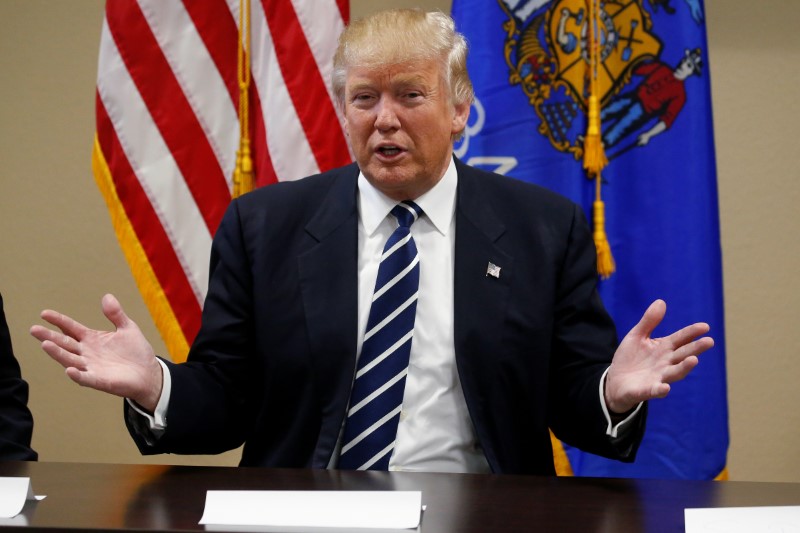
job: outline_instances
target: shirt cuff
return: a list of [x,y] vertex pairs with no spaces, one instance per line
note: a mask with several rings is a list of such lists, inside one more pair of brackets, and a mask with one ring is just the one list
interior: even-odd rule
[[607,375],[610,367],[605,370],[600,380],[599,393],[600,401],[604,415],[606,419],[607,423],[606,435],[612,438],[617,438],[619,431],[623,430],[631,420],[635,419],[641,408],[644,402],[640,402],[632,412],[623,420],[615,424],[612,421],[611,415],[606,404],[604,392]]
[[144,410],[137,403],[126,397],[127,404],[142,417],[147,421],[147,426],[154,436],[158,437],[165,431],[167,424],[166,416],[171,390],[171,376],[167,366],[164,362],[157,358],[158,363],[162,366],[162,392],[153,414],[148,413]]

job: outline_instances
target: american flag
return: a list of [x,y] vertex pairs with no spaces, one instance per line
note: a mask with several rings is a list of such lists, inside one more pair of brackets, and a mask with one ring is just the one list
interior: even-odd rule
[[[174,360],[183,360],[197,332],[208,279],[208,261],[212,237],[231,198],[232,180],[239,143],[239,87],[237,65],[241,0],[107,0],[101,37],[96,98],[96,134],[92,160],[96,181],[107,202],[116,233],[141,292]],[[349,16],[348,0],[252,0],[249,10],[250,46],[249,128],[257,186],[298,178],[348,163],[351,158],[333,100],[330,82],[335,43]]]

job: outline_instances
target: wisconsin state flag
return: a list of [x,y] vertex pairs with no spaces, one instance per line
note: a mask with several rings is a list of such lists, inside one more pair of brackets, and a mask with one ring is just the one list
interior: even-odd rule
[[[590,221],[597,192],[595,180],[589,180],[583,166],[590,93],[598,97],[602,140],[609,163],[602,172],[601,193],[605,208],[605,230],[616,268],[614,273],[600,281],[600,292],[622,335],[633,327],[651,302],[660,297],[668,303],[667,317],[653,335],[667,334],[693,322],[708,322],[716,343],[688,378],[674,385],[667,399],[651,402],[645,437],[634,464],[613,462],[564,446],[575,475],[595,476],[709,479],[725,475],[728,435],[722,271],[708,56],[703,6],[701,0],[639,0],[594,2],[596,17],[591,17],[590,0],[453,0],[453,14],[458,28],[470,41],[469,71],[477,94],[465,138],[457,146],[457,155],[469,163],[548,187],[583,205]],[[589,84],[592,34],[597,44],[596,86]]]

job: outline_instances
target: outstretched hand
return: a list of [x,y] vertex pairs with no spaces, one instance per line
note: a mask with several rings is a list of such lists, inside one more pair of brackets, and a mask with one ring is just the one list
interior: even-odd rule
[[91,329],[67,316],[52,310],[46,310],[41,313],[42,319],[58,328],[61,333],[40,325],[31,326],[30,333],[41,342],[42,349],[52,358],[65,367],[67,376],[80,385],[134,400],[152,413],[162,392],[162,371],[152,348],[137,325],[126,315],[117,299],[108,293],[102,300],[102,311],[114,327],[115,331],[104,331]]
[[651,338],[652,331],[662,322],[666,312],[666,303],[661,300],[657,300],[649,306],[638,324],[628,333],[620,344],[614,356],[606,379],[605,394],[606,404],[611,411],[617,413],[627,412],[641,402],[656,398],[663,398],[670,392],[670,384],[685,378],[698,363],[698,355],[713,347],[715,341],[710,337],[700,337],[709,331],[708,324],[700,323],[693,324],[662,338]]

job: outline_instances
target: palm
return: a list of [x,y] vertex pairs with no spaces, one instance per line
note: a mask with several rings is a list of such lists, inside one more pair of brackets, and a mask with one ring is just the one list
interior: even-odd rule
[[67,375],[78,384],[131,399],[148,406],[155,388],[160,391],[160,369],[151,346],[146,340],[137,325],[127,317],[114,296],[107,295],[103,300],[103,312],[115,327],[115,331],[104,331],[91,329],[63,314],[48,310],[42,313],[43,319],[60,329],[60,333],[41,326],[34,326],[31,330],[32,335],[42,342],[43,349],[55,360],[65,367]]
[[698,363],[697,356],[713,346],[713,340],[709,337],[697,338],[709,331],[708,324],[700,323],[693,324],[662,338],[654,338],[650,336],[655,328],[662,320],[666,311],[666,306],[663,301],[657,300],[647,310],[638,324],[626,335],[615,353],[607,378],[605,396],[608,407],[613,411],[619,413],[626,412],[642,401],[664,397],[670,392],[670,384],[684,378]]

